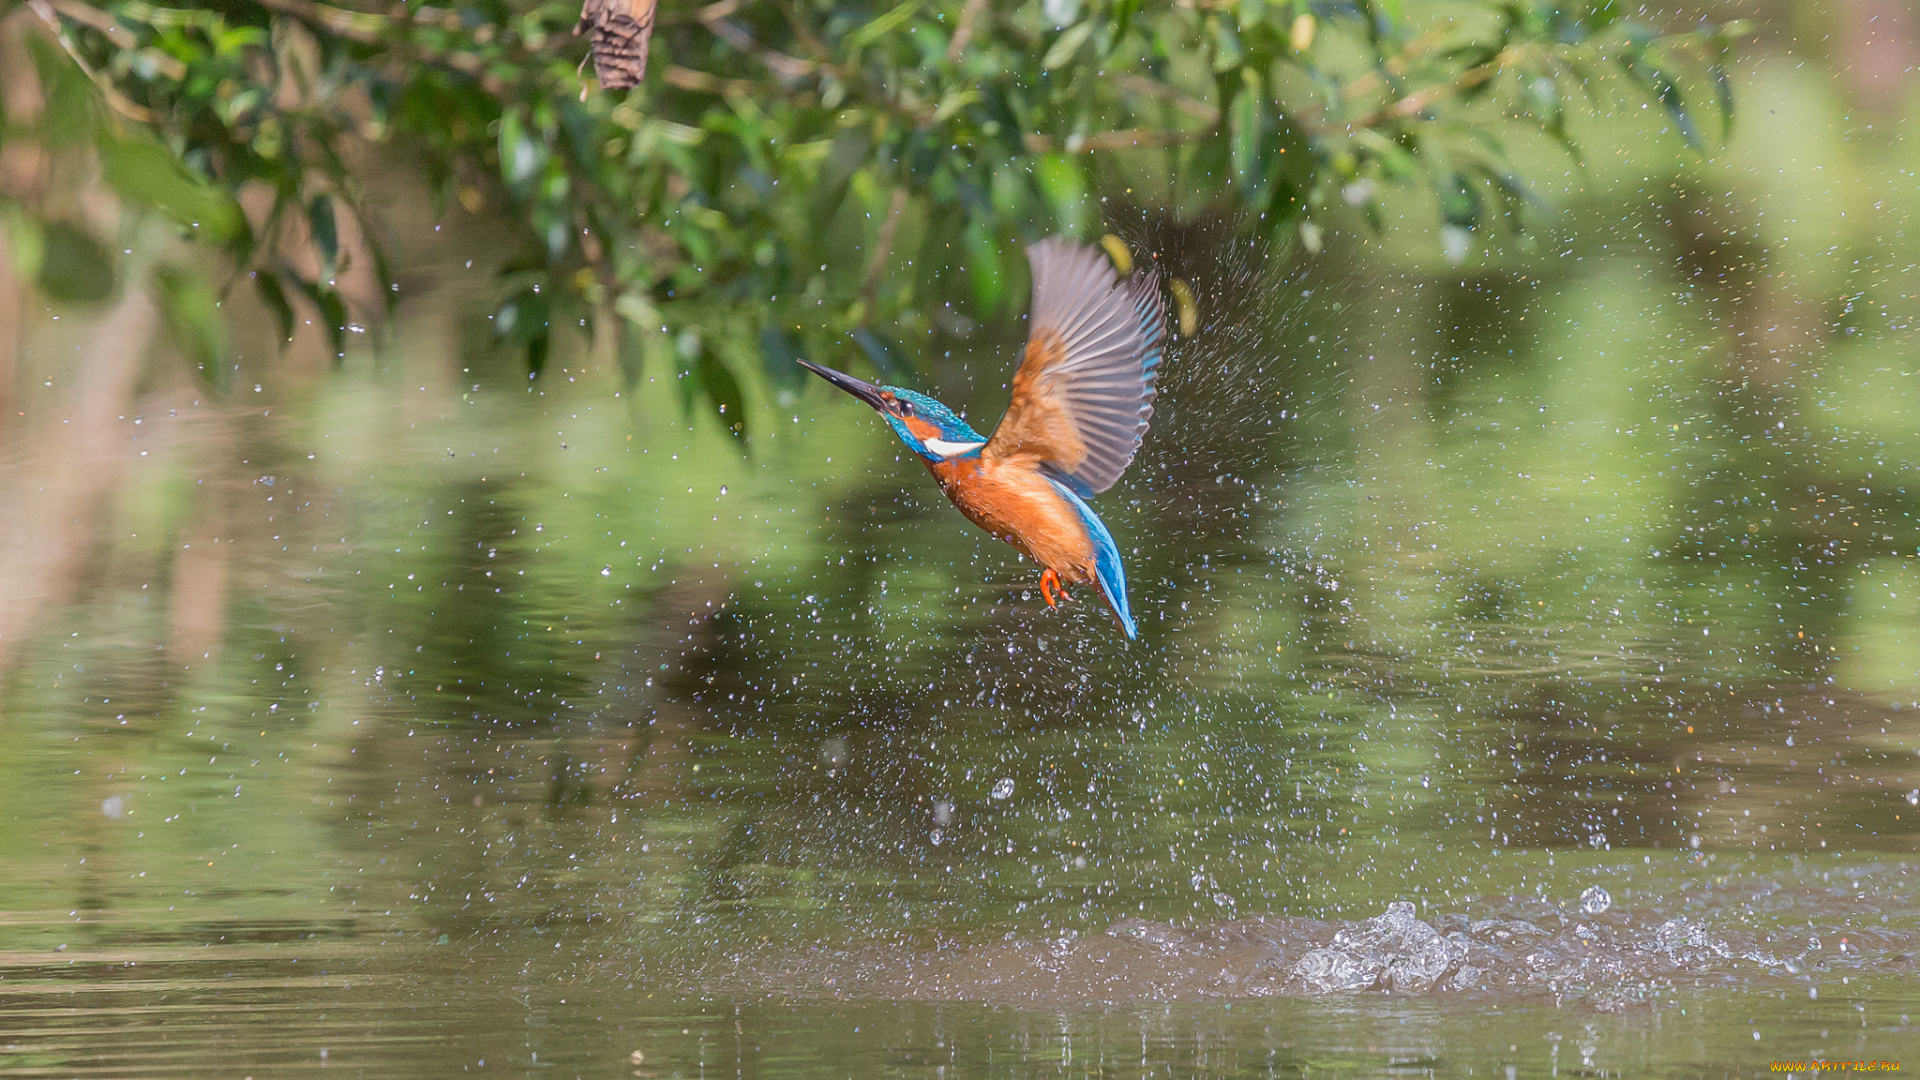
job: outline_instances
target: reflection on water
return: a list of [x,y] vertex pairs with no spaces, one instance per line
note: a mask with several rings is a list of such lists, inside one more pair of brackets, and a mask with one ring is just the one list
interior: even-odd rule
[[[963,524],[864,412],[819,394],[764,402],[744,458],[705,421],[688,431],[656,384],[631,397],[585,345],[534,387],[453,331],[471,280],[432,262],[392,334],[334,376],[272,361],[222,400],[162,373],[136,384],[140,312],[33,327],[22,364],[47,376],[8,428],[4,615],[0,643],[0,1067],[10,1075],[574,1070],[581,1075],[1546,1074],[1749,1075],[1774,1058],[1888,1059],[1913,1050],[1920,901],[1920,551],[1910,316],[1862,304],[1840,333],[1803,325],[1788,352],[1752,348],[1797,301],[1791,248],[1765,288],[1693,273],[1710,252],[1678,234],[1658,275],[1588,212],[1563,257],[1457,271],[1354,249],[1328,266],[1271,265],[1214,230],[1143,229],[1137,238],[1196,284],[1209,326],[1177,346],[1144,458],[1100,505],[1128,557],[1143,640],[1128,644],[1092,604],[1047,611],[1028,567]],[[984,336],[932,342],[937,390],[986,418],[999,409],[1011,341]]]

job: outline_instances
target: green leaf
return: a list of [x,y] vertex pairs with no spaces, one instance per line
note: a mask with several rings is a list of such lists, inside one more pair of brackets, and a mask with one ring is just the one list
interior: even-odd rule
[[1735,106],[1734,93],[1728,71],[1728,64],[1732,50],[1730,35],[1724,32],[1711,36],[1708,44],[1712,57],[1708,73],[1714,84],[1716,99],[1721,115],[1721,137],[1723,144],[1731,138]]
[[99,92],[89,79],[55,42],[39,34],[28,33],[23,35],[36,68],[44,103],[38,125],[39,133],[49,145],[57,147],[75,145],[91,139],[99,124],[101,110]]
[[673,356],[682,414],[691,420],[695,401],[700,394],[703,366],[701,362],[705,351],[703,340],[697,331],[685,328],[673,338]]
[[1454,171],[1442,178],[1436,188],[1444,222],[1467,229],[1478,223],[1482,208],[1482,197],[1467,176]]
[[624,292],[615,300],[614,307],[616,312],[642,332],[658,332],[664,327],[660,310],[646,296],[633,292]]
[[530,285],[513,294],[496,312],[494,327],[496,335],[503,340],[524,347],[529,372],[537,376],[544,368],[550,354],[552,306],[548,296]]
[[323,280],[334,278],[338,268],[339,245],[338,232],[332,196],[324,192],[314,196],[308,203],[307,214],[313,240],[322,258],[322,268],[320,276]]
[[335,289],[326,283],[297,280],[297,287],[316,307],[328,334],[336,366],[344,362],[345,343],[347,330],[347,315],[344,302]]
[[123,198],[159,210],[182,225],[195,229],[198,235],[217,242],[232,242],[249,234],[245,218],[234,198],[188,171],[170,150],[144,137],[104,138],[99,145],[103,179]]
[[1385,178],[1394,182],[1405,182],[1416,178],[1421,171],[1414,154],[1401,145],[1373,130],[1363,130],[1355,134],[1355,143],[1372,154]]
[[1649,89],[1668,113],[1676,129],[1689,146],[1697,151],[1703,149],[1703,144],[1696,126],[1687,111],[1679,86],[1669,74],[1657,66],[1649,63],[1627,62],[1625,66],[1630,75]]
[[1717,101],[1722,115],[1723,141],[1731,137],[1735,102],[1731,82],[1726,67],[1722,64],[1716,63],[1709,68],[1709,73],[1715,85]]
[[52,221],[41,232],[41,250],[36,283],[49,298],[61,303],[87,304],[105,301],[112,296],[115,286],[115,266],[112,256],[99,241],[78,226],[66,221]]
[[893,9],[865,24],[846,36],[843,43],[848,52],[858,51],[888,34],[911,18],[920,6],[921,0],[906,0]]
[[1320,161],[1307,134],[1283,113],[1274,117],[1266,142],[1265,154],[1269,171],[1270,187],[1265,199],[1269,223],[1274,230],[1280,230],[1304,210],[1305,202],[1318,174]]
[[500,307],[495,320],[495,332],[503,339],[525,343],[537,329],[546,326],[550,318],[550,305],[545,295],[531,287],[517,291]]
[[1094,28],[1092,19],[1075,24],[1059,36],[1043,57],[1041,65],[1042,70],[1050,71],[1066,66],[1085,44]]
[[153,271],[154,293],[165,327],[207,383],[217,389],[224,388],[228,380],[226,324],[216,296],[203,275],[189,270],[163,266]]
[[1212,67],[1215,72],[1228,72],[1245,62],[1246,50],[1240,37],[1227,20],[1217,17],[1210,17],[1209,22],[1212,33],[1213,49]]
[[747,433],[745,404],[740,384],[730,369],[709,350],[703,350],[700,362],[700,378],[706,397],[724,427],[736,439],[744,439]]
[[527,133],[521,113],[509,110],[500,117],[497,144],[501,176],[508,184],[518,187],[526,185],[544,172],[547,158],[547,146]]
[[377,280],[382,286],[381,292],[385,301],[384,307],[387,314],[391,315],[397,310],[399,302],[399,292],[395,286],[396,280],[384,246],[374,236],[369,230],[363,228],[360,233],[364,249],[371,255]]
[[1518,175],[1510,171],[1482,165],[1475,169],[1493,185],[1496,194],[1500,197],[1503,209],[1510,221],[1515,232],[1524,231],[1525,220],[1521,213],[1526,210],[1538,211],[1545,208],[1544,201],[1539,198]]
[[550,327],[546,323],[542,323],[528,334],[526,344],[526,364],[531,375],[537,376],[543,372],[550,355],[551,339]]
[[295,327],[295,315],[285,291],[277,275],[270,271],[261,270],[253,275],[257,292],[263,304],[273,316],[279,332],[279,340],[283,349],[292,339]]

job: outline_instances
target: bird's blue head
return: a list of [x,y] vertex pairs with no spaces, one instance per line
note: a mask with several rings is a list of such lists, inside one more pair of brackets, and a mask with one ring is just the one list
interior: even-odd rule
[[863,401],[878,412],[907,446],[932,463],[978,455],[987,440],[944,404],[926,395],[905,388],[875,385],[823,366],[802,360],[801,364],[827,381]]

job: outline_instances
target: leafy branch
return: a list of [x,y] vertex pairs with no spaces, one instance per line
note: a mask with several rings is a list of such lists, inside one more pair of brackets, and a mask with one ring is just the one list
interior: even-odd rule
[[[564,0],[471,0],[462,6],[254,0],[160,6],[148,0],[30,0],[44,110],[0,133],[108,162],[164,154],[169,179],[157,186],[127,166],[99,172],[130,204],[160,211],[187,236],[215,240],[289,334],[303,306],[329,328],[335,354],[344,354],[351,309],[336,274],[359,259],[388,281],[377,218],[361,193],[364,147],[405,146],[444,204],[500,213],[517,223],[522,246],[499,274],[495,333],[537,372],[551,353],[554,328],[591,318],[611,331],[628,366],[666,365],[691,404],[704,401],[736,435],[745,433],[744,392],[782,393],[795,354],[897,366],[900,336],[925,332],[949,304],[988,316],[1020,296],[1021,242],[1058,229],[1095,230],[1099,192],[1124,186],[1176,205],[1227,204],[1277,237],[1355,202],[1370,216],[1382,183],[1430,190],[1449,230],[1487,225],[1495,204],[1524,211],[1531,197],[1498,142],[1515,117],[1579,155],[1565,101],[1611,70],[1632,94],[1660,104],[1685,142],[1703,146],[1700,101],[1729,116],[1725,61],[1740,26],[1690,27],[1673,34],[1619,18],[1612,3],[1478,0],[1413,18],[1385,0],[1209,0],[1149,6],[1134,0],[1045,0],[1036,8],[970,0],[724,0],[648,12],[654,63],[633,92],[599,90]],[[25,227],[91,236],[54,198],[0,191]],[[246,191],[268,197],[265,213],[238,213]]]

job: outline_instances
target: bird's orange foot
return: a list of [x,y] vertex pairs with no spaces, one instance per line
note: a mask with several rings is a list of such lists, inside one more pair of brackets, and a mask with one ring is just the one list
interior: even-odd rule
[[1055,570],[1048,568],[1042,573],[1041,586],[1043,597],[1051,608],[1057,607],[1053,594],[1053,590],[1057,590],[1062,600],[1071,600],[1071,597]]

